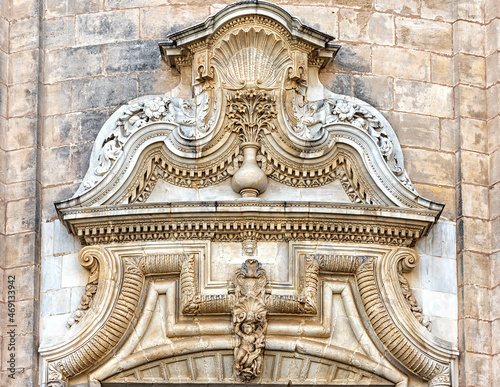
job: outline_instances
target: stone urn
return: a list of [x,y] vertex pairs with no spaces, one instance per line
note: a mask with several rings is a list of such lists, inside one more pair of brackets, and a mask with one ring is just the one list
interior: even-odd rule
[[241,146],[243,153],[243,161],[241,166],[232,178],[232,189],[237,193],[241,194],[242,198],[256,198],[266,190],[268,184],[267,177],[257,163],[257,152],[260,148],[260,144],[257,142],[244,142]]

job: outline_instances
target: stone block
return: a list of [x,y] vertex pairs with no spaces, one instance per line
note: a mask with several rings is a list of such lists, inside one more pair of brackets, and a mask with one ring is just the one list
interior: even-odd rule
[[403,150],[406,163],[406,168],[413,181],[421,183],[443,185],[451,187],[455,185],[455,161],[452,154],[428,150],[407,148]]
[[8,86],[8,96],[9,100],[8,111],[9,117],[16,117],[30,115],[35,115],[37,112],[38,89],[37,84],[32,82]]
[[489,197],[490,218],[492,219],[496,218],[500,216],[500,184],[495,184],[490,186]]
[[453,86],[457,83],[458,76],[457,73],[457,69],[455,65],[456,58],[443,55],[431,54],[431,66],[430,64],[431,71],[431,79],[432,83],[436,83]]
[[405,15],[416,15],[419,13],[420,3],[418,0],[401,1],[399,0],[375,0],[375,9],[378,11],[384,11],[382,12],[388,11],[394,13]]
[[486,119],[490,119],[495,117],[499,115],[500,111],[499,107],[500,105],[500,82],[488,88],[486,93],[487,103],[487,113]]
[[431,19],[445,21],[454,21],[456,17],[454,13],[454,3],[449,1],[433,0],[422,0],[421,11],[421,17],[427,19]]
[[497,150],[493,152],[490,156],[489,161],[490,173],[490,177],[489,181],[491,185],[496,184],[500,181],[500,172],[498,167],[500,164],[500,151],[498,148]]
[[456,318],[457,314],[457,297],[455,294],[445,293],[427,290],[423,289],[422,292],[422,306],[424,314],[428,316],[432,316],[443,317],[452,319]]
[[139,96],[148,95],[162,95],[166,93],[169,94],[171,90],[177,86],[180,82],[180,78],[179,74],[175,69],[168,67],[164,65],[165,69],[161,71],[142,73],[139,74]]
[[78,252],[81,248],[80,244],[76,238],[68,232],[68,231],[62,224],[59,220],[54,220],[54,255],[58,255],[71,253]]
[[395,110],[412,113],[417,113],[436,116],[438,117],[449,118],[453,117],[453,90],[451,87],[422,82],[401,80],[395,80],[395,90],[394,94],[395,106]]
[[78,188],[80,184],[78,183],[71,184],[61,185],[50,187],[46,187],[42,189],[42,219],[46,221],[52,221],[58,218],[57,213],[55,209],[54,202],[66,199],[72,197]]
[[72,147],[71,156],[71,164],[76,176],[76,181],[81,182],[83,179],[88,169],[89,165],[89,160],[92,149],[93,143],[86,143],[76,146]]
[[460,165],[461,177],[462,182],[483,185],[488,185],[488,156],[485,154],[475,152],[465,151],[461,151],[460,155],[461,157]]
[[16,301],[29,300],[34,300],[38,299],[39,293],[39,278],[40,272],[38,268],[34,265],[29,265],[31,266],[18,267],[5,270],[5,276],[11,275],[15,276],[16,296]]
[[456,344],[458,340],[458,326],[456,318],[447,318],[432,316],[431,318],[432,334],[438,337]]
[[88,111],[79,113],[72,113],[64,115],[51,116],[44,119],[43,125],[44,129],[42,137],[42,143],[43,147],[58,147],[73,144],[78,144],[86,142],[93,142],[107,118],[107,111]]
[[440,132],[441,150],[455,152],[458,148],[459,137],[460,129],[460,119],[440,119],[441,128]]
[[[491,337],[494,338],[499,338],[500,336],[500,319],[496,319],[498,320],[493,320],[491,324]],[[491,348],[493,354],[500,354],[500,340],[493,339],[491,343],[492,347],[492,350]],[[498,363],[498,366],[500,366],[500,363]]]
[[500,18],[496,18],[486,25],[485,40],[486,45],[485,50],[485,55],[489,55],[499,50],[500,50]]
[[460,374],[460,386],[490,386],[491,364],[491,356],[480,354],[465,352],[462,357],[462,371]]
[[65,314],[56,315],[48,316],[44,316],[40,318],[40,346],[46,346],[52,344],[56,344],[60,343],[61,337],[63,335],[68,331],[67,324],[68,320],[72,313],[67,313]]
[[458,216],[467,216],[488,219],[488,206],[485,206],[485,203],[488,203],[488,187],[466,184],[462,184],[458,191],[459,199]]
[[52,315],[57,315],[61,314],[70,313],[71,311],[70,303],[71,299],[71,288],[63,288],[61,289],[51,290],[41,293],[40,312],[41,317]]
[[490,320],[490,305],[489,288],[480,287],[475,285],[465,285],[459,289],[460,308],[462,309],[461,314],[463,318],[469,318],[481,320]]
[[486,153],[488,151],[487,136],[487,126],[485,121],[470,119],[463,118],[460,120],[461,126],[461,149],[469,150]]
[[500,148],[500,116],[496,116],[496,117],[488,121],[487,124],[488,136],[487,134],[488,142],[488,150],[490,153]]
[[464,251],[459,254],[458,277],[459,285],[476,285],[485,287],[489,287],[489,258],[487,254],[476,253],[469,251]]
[[33,367],[33,365],[37,363],[38,358],[37,345],[37,337],[32,334],[24,334],[16,336],[16,368],[24,369],[28,369]]
[[104,7],[106,10],[113,9],[138,8],[136,7],[147,7],[163,5],[165,4],[165,0],[105,0],[105,4]]
[[[27,387],[35,387],[39,386],[38,382],[39,378],[38,370],[31,368],[22,368],[16,369],[15,375],[16,379],[16,384],[20,386]],[[12,383],[12,379],[8,377],[9,373],[5,371],[0,371],[0,385],[7,386]]]
[[[292,5],[283,5],[283,8],[289,12],[290,14],[298,16],[303,23],[330,35],[334,36],[338,36],[338,8],[330,7],[312,7],[309,5],[304,6]],[[360,0],[363,1],[372,1],[370,0]],[[349,2],[353,3],[352,0]]]
[[6,178],[9,183],[31,180],[35,178],[36,162],[36,148],[26,148],[23,149],[11,151],[6,154],[7,164],[6,162],[7,167]]
[[9,23],[5,18],[0,16],[0,51],[2,51],[6,53],[9,51]]
[[30,18],[15,20],[10,23],[10,34],[9,38],[10,49],[10,53],[15,53],[13,52],[35,49],[39,47],[39,19],[35,17]]
[[6,210],[6,215],[7,219],[6,226],[6,234],[13,234],[32,231],[36,231],[38,226],[34,215],[36,212],[36,207],[37,203],[35,198],[31,198],[29,199],[25,199],[9,202],[7,203]]
[[43,25],[44,47],[47,50],[58,48],[74,46],[75,44],[75,16],[69,17],[62,17],[54,19],[49,19],[44,21]]
[[97,78],[77,80],[73,81],[73,87],[72,92],[73,96],[72,103],[72,109],[76,111],[120,106],[137,97],[137,77],[133,74],[121,76],[110,76],[103,78]]
[[320,79],[327,89],[335,93],[347,95],[352,95],[352,76],[347,74],[338,74],[324,73],[320,75]]
[[369,11],[358,11],[351,9],[340,9],[339,35],[339,39],[343,40],[370,43],[374,43],[384,45],[395,45],[394,20],[394,16],[383,13],[373,13]]
[[65,288],[66,287],[84,286],[87,284],[89,276],[89,271],[81,266],[78,259],[78,253],[73,253],[62,256],[62,266],[61,287]]
[[500,249],[500,218],[497,218],[492,220],[491,221],[490,229],[491,233],[491,250],[494,251],[499,251]]
[[71,290],[71,310],[76,310],[80,304],[81,302],[82,297],[85,293],[85,286],[81,286],[77,287],[72,287]]
[[[74,180],[76,174],[71,170],[70,161],[70,156],[71,146],[64,146],[62,147],[48,149],[43,151],[41,163],[42,167],[41,174],[41,181],[42,185],[55,185]],[[61,165],[65,165],[67,168],[60,168]]]
[[191,24],[200,22],[210,14],[209,5],[198,5],[194,6],[186,5],[181,5],[177,6],[152,7],[141,9],[141,14],[140,18],[141,22],[140,35],[141,38],[163,38],[169,34],[189,26]]
[[34,232],[27,232],[27,233],[11,235],[5,237],[5,267],[10,268],[31,265],[38,262],[37,260],[38,246],[38,235]]
[[4,197],[6,201],[12,201],[21,199],[32,198],[38,195],[38,188],[36,180],[31,180],[15,183],[8,184],[5,188],[5,195]]
[[24,335],[32,333],[38,331],[39,302],[36,300],[26,300],[22,301],[16,301],[16,314],[15,318],[17,327],[16,332],[20,335]]
[[444,209],[440,219],[455,221],[456,217],[456,195],[455,188],[415,183],[414,185],[416,190],[423,196],[439,202],[445,203],[446,205]]
[[[491,320],[499,320],[500,318],[500,286],[498,285],[491,289]],[[496,227],[495,231],[498,232],[500,228],[500,227]]]
[[[494,19],[496,18],[500,18],[500,3],[496,0],[486,0],[485,3],[485,22],[488,23]],[[500,372],[499,375],[500,377]]]
[[0,116],[5,117],[8,115],[7,111],[8,103],[7,105],[8,95],[8,88],[4,84],[0,83]]
[[444,258],[439,258],[426,255],[421,255],[420,263],[422,272],[422,287],[425,289],[439,292],[456,294],[457,290],[456,261],[452,259]]
[[131,40],[137,40],[139,37],[139,9],[131,9],[120,11],[112,11],[104,13],[88,14],[81,14],[76,16],[76,24],[75,28],[76,34],[76,45],[85,45],[91,42],[94,44],[103,44]]
[[416,146],[434,149],[438,150],[440,145],[439,130],[439,119],[435,117],[426,116],[396,112],[387,112],[385,116],[395,131],[402,146]]
[[45,6],[44,8],[46,17],[49,18],[59,17],[69,15],[85,13],[96,12],[102,9],[103,0],[88,0],[84,1],[78,0],[45,0]]
[[461,348],[467,351],[486,354],[490,353],[492,345],[490,337],[490,324],[489,322],[466,318],[467,319],[460,320],[459,324],[460,334],[460,344]]
[[353,76],[353,96],[367,102],[375,107],[385,109],[391,109],[393,105],[393,82],[392,78],[375,76]]
[[41,271],[41,291],[43,292],[47,291],[61,288],[62,256],[49,256],[42,258]]
[[37,121],[38,121],[36,117],[19,117],[9,119],[8,123],[5,128],[5,140],[3,144],[5,150],[14,150],[23,148],[32,147],[36,145]]
[[489,227],[489,222],[480,219],[464,218],[458,219],[458,237],[459,249],[463,249],[466,248],[473,251],[483,253],[489,252],[490,246]]
[[487,113],[486,96],[487,98],[486,90],[472,86],[458,85],[455,89],[455,97],[458,108],[457,113],[462,117],[466,117],[478,119],[485,119]]
[[371,8],[373,4],[373,0],[333,0],[334,5],[339,6],[346,7],[363,8],[367,8],[367,9]]
[[483,8],[485,5],[485,1],[480,2],[467,0],[457,0],[457,18],[470,21],[474,21],[482,23],[483,21]]
[[72,82],[70,81],[47,85],[49,84],[43,85],[41,92],[42,97],[40,103],[40,109],[43,116],[58,114],[63,114],[68,112],[71,110]]
[[484,87],[485,85],[486,63],[485,58],[464,54],[458,54],[459,74],[459,82],[462,83],[469,84],[477,86]]
[[[50,257],[53,255],[54,235],[54,226],[53,222],[42,222],[41,225],[41,257]],[[43,270],[43,265],[42,268]]]
[[331,65],[334,72],[349,72],[347,73],[355,72],[364,73],[371,72],[372,53],[371,46],[367,45],[354,45],[345,43],[339,51]]
[[156,41],[149,40],[149,41],[124,42],[107,45],[105,49],[105,69],[106,73],[122,73],[142,71],[151,71],[158,70],[167,65],[162,62],[159,48]]
[[373,73],[376,74],[390,76],[397,78],[426,81],[430,81],[430,54],[425,52],[382,46],[373,46],[372,53]]
[[9,55],[3,51],[0,50],[0,67],[3,71],[0,71],[0,83],[2,83],[6,85],[8,84],[8,78],[9,72],[8,68],[9,64]]
[[459,20],[454,25],[453,31],[454,39],[454,51],[468,54],[481,55],[485,55],[485,27],[481,24]]
[[70,79],[101,75],[103,73],[102,68],[102,57],[103,51],[102,46],[98,45],[74,48],[48,51],[45,56],[44,65],[44,83],[53,83]]
[[486,57],[486,85],[487,87],[491,86],[496,83],[500,80],[500,52],[496,52]]
[[453,49],[452,42],[452,29],[451,24],[443,22],[433,21],[421,19],[414,19],[397,17],[395,22],[396,24],[396,43],[404,47],[415,49],[425,50],[443,53],[451,54]]

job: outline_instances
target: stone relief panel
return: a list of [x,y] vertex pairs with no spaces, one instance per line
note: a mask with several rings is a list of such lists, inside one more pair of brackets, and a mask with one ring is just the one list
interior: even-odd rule
[[321,85],[317,73],[339,50],[332,37],[312,29],[271,3],[247,1],[231,5],[199,24],[173,34],[160,47],[163,57],[181,72],[181,84],[165,96],[143,96],[118,109],[104,125],[96,139],[86,177],[74,197],[56,204],[61,220],[82,245],[78,260],[90,273],[84,293],[67,320],[68,331],[59,341],[41,345],[43,380],[48,386],[88,385],[94,387],[108,383],[249,383],[426,386],[451,386],[455,345],[431,334],[431,324],[407,277],[420,259],[414,247],[439,219],[444,205],[419,196],[405,171],[402,152],[394,131],[380,112],[362,101],[332,93]]

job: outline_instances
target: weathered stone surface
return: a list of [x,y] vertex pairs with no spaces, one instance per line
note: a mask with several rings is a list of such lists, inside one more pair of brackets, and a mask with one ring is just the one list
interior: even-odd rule
[[483,205],[488,202],[488,187],[479,186],[467,184],[462,184],[459,193],[459,197],[460,203],[458,216],[470,216],[479,218],[488,219],[488,208]]
[[461,263],[458,268],[458,279],[459,285],[472,285],[474,284],[485,287],[489,287],[489,273],[490,271],[489,258],[488,254],[482,254],[468,251],[460,252],[459,262]]
[[14,53],[9,56],[8,84],[14,84],[35,81],[38,79],[39,62],[39,50],[37,49]]
[[459,322],[461,334],[459,336],[461,339],[461,346],[467,351],[479,353],[490,353],[492,344],[490,338],[490,322],[467,318],[462,320]]
[[43,147],[58,147],[66,145],[76,144],[86,142],[93,142],[103,124],[106,120],[108,115],[107,111],[87,111],[89,112],[75,113],[47,117],[44,121],[44,130],[42,140]]
[[30,198],[28,199],[24,199],[8,202],[6,208],[6,215],[8,220],[6,226],[6,234],[12,234],[33,231],[37,229],[36,219],[33,215],[36,210],[36,198]]
[[141,14],[140,18],[141,22],[140,35],[141,38],[163,38],[173,32],[189,25],[195,22],[201,22],[205,17],[209,15],[209,6],[187,6],[181,5],[179,6],[154,7],[141,9]]
[[121,73],[158,70],[167,65],[162,63],[159,49],[156,41],[147,41],[124,42],[107,45],[104,52],[105,68],[106,73]]
[[485,22],[487,23],[491,21],[495,18],[499,18],[500,16],[500,5],[497,1],[493,0],[486,0],[485,3]]
[[[490,240],[488,231],[489,227],[489,222],[479,219],[463,218],[458,220],[459,226],[458,225],[459,235],[458,239],[460,247],[467,246],[467,249],[477,252],[488,253],[490,248]],[[467,314],[467,316],[475,316],[477,315]],[[476,305],[470,307],[475,307]]]
[[450,87],[428,83],[413,81],[399,80],[395,80],[394,92],[395,106],[396,110],[412,113],[418,113],[431,115],[446,118],[453,117],[453,89]]
[[375,46],[372,51],[373,73],[405,79],[426,81],[430,80],[430,54],[425,52],[381,46]]
[[392,45],[395,43],[394,24],[394,16],[382,13],[374,13],[367,11],[358,11],[351,9],[340,9],[339,34],[339,39],[348,41],[352,41],[372,43]]
[[461,178],[463,182],[484,185],[488,185],[488,156],[485,154],[475,152],[467,151],[460,151],[461,162]]
[[440,119],[441,130],[440,131],[441,149],[445,151],[455,152],[459,147],[459,132],[460,128],[459,126],[461,121],[457,118],[458,119]]
[[11,53],[19,51],[35,49],[38,47],[39,41],[39,37],[38,33],[39,27],[39,19],[35,17],[25,19],[15,20],[10,23],[10,45],[9,49]]
[[439,130],[436,130],[440,125],[438,117],[434,117],[411,114],[394,112],[387,112],[386,117],[395,130],[402,145],[407,146],[414,146],[435,149],[439,149],[440,145]]
[[333,0],[334,4],[334,5],[339,6],[347,7],[364,8],[371,8],[373,4],[373,0]]
[[486,92],[487,104],[487,114],[486,118],[489,119],[496,117],[499,113],[499,112],[498,106],[500,106],[500,84],[498,83],[493,86],[491,86]]
[[439,292],[448,293],[455,295],[457,291],[457,278],[456,273],[457,269],[456,260],[447,258],[441,258],[424,255],[421,255],[420,263],[422,266],[422,285],[423,289]]
[[55,290],[49,290],[41,294],[40,302],[41,310],[41,317],[52,315],[64,314],[71,312],[71,288],[62,288]]
[[470,372],[464,372],[461,376],[460,384],[466,386],[487,386],[490,382],[489,383],[492,368],[491,367],[491,357],[487,355],[471,353],[464,354],[463,364],[466,370],[474,370]]
[[486,91],[482,88],[473,87],[473,86],[458,85],[455,89],[455,97],[458,101],[457,105],[458,105],[460,109],[457,113],[462,117],[468,117],[478,119],[485,119],[487,112],[487,108],[486,101],[487,95]]
[[488,147],[487,138],[488,140],[487,126],[485,121],[472,119],[462,118],[460,121],[461,127],[462,129],[460,138],[461,142],[461,149],[469,150],[486,153],[488,151]]
[[459,20],[454,25],[453,33],[454,35],[454,48],[456,52],[479,55],[484,55],[485,51],[485,27],[481,24]]
[[44,292],[48,290],[58,289],[61,288],[61,278],[62,256],[57,256],[55,257],[50,256],[42,258],[41,273],[41,292]]
[[17,293],[16,291],[16,301],[38,299],[39,293],[39,270],[36,266],[32,264],[32,265],[20,267],[16,267],[5,270],[5,276],[11,275],[15,275]]
[[487,134],[488,142],[488,151],[491,152],[495,151],[496,149],[500,148],[500,117],[496,115],[496,117],[488,121],[487,124],[488,136]]
[[67,113],[71,111],[72,91],[72,82],[69,81],[43,85],[41,92],[40,110],[43,116]]
[[68,17],[45,20],[43,24],[44,42],[43,40],[44,48],[47,50],[72,46],[75,44],[75,19],[73,15],[72,17]]
[[0,50],[4,52],[8,52],[9,39],[9,24],[7,20],[0,16]]
[[56,17],[68,15],[87,13],[92,12],[96,12],[102,9],[102,1],[96,0],[81,1],[77,0],[46,0],[45,12],[47,17]]
[[485,55],[489,55],[495,52],[500,49],[500,18],[496,18],[486,25],[485,38]]
[[369,77],[365,76],[353,76],[353,95],[358,98],[367,102],[376,107],[384,109],[390,109],[393,105],[393,83],[391,78],[374,76]]
[[494,219],[500,216],[500,184],[491,182],[492,186],[490,187],[489,196],[490,210],[491,218]]
[[500,78],[500,51],[492,54],[486,58],[486,85],[487,87],[491,86],[496,83],[497,83]]
[[449,21],[454,21],[454,4],[450,2],[446,1],[436,0],[422,0],[421,11],[421,15],[423,18],[430,19]]
[[388,11],[404,15],[414,15],[418,14],[419,10],[419,6],[420,4],[418,0],[413,0],[402,2],[398,0],[375,0],[375,9],[379,11]]
[[90,40],[95,44],[101,44],[138,39],[139,35],[139,9],[131,9],[122,11],[112,11],[101,14],[81,14],[76,16],[76,44],[81,45],[86,45]]
[[140,73],[139,76],[139,95],[161,95],[167,93],[179,84],[180,79],[179,74],[174,68],[171,68],[164,64],[163,63],[164,70],[160,71]]
[[25,148],[23,149],[15,150],[11,151],[6,154],[7,167],[6,180],[11,183],[30,180],[35,177],[36,159],[36,148]]
[[82,110],[116,106],[124,104],[128,101],[137,97],[137,78],[135,74],[122,76],[110,76],[102,78],[96,78],[77,80],[73,81],[72,88],[73,97],[72,102],[72,109],[77,111]]
[[8,86],[8,99],[9,97],[8,111],[9,117],[16,117],[36,114],[37,110],[37,97],[38,91],[36,83],[32,82]]
[[441,55],[431,54],[431,63],[430,67],[431,75],[431,81],[434,83],[443,84],[452,86],[456,84],[458,78],[456,66],[456,57],[453,57]]
[[473,85],[481,87],[485,87],[485,72],[486,62],[484,58],[470,55],[460,54],[458,55],[459,71],[459,82]]
[[352,95],[352,76],[347,74],[336,74],[332,75],[329,74],[327,78],[325,74],[321,79],[324,80],[325,87],[335,93],[350,95]]
[[128,8],[147,7],[163,5],[165,4],[165,0],[105,0],[105,9],[121,9]]
[[408,172],[412,177],[413,181],[421,183],[427,183],[453,186],[455,181],[454,170],[454,156],[451,154],[440,152],[426,150],[406,148],[404,152],[406,160],[406,165]]
[[52,187],[46,187],[42,188],[42,219],[52,221],[57,219],[57,213],[54,204],[54,202],[60,201],[72,196],[76,191],[78,189],[79,183],[71,183],[67,184],[63,184]]
[[11,268],[33,264],[33,258],[37,252],[38,235],[34,232],[28,232],[24,233],[5,236],[5,268]]
[[396,25],[396,43],[401,46],[413,49],[417,49],[433,51],[441,53],[451,53],[453,48],[452,43],[452,29],[451,24],[447,23],[420,19],[415,19],[396,17],[395,23]]
[[82,78],[92,76],[97,76],[103,73],[103,65],[102,60],[103,48],[99,45],[91,46],[50,51],[45,54],[44,67],[44,80],[47,84],[62,81],[74,78]]
[[5,127],[5,139],[3,142],[3,148],[6,150],[13,150],[35,146],[36,144],[35,138],[37,127],[37,121],[36,117],[21,117],[17,118],[10,118]]

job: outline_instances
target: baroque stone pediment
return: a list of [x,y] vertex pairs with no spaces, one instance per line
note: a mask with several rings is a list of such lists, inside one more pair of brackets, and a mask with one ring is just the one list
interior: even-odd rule
[[88,172],[74,197],[56,204],[61,220],[83,245],[78,260],[91,271],[84,298],[68,322],[69,330],[61,342],[40,348],[50,387],[84,379],[92,386],[105,385],[171,383],[236,383],[378,385],[450,386],[450,364],[457,352],[452,344],[433,336],[405,276],[420,259],[412,248],[438,219],[445,205],[420,197],[409,179],[397,136],[383,115],[365,102],[329,91],[319,83],[318,74],[339,49],[330,36],[306,26],[276,5],[267,2],[245,1],[231,5],[199,24],[173,34],[159,45],[164,59],[181,73],[180,85],[163,96],[143,96],[119,108],[105,123],[95,141]]

